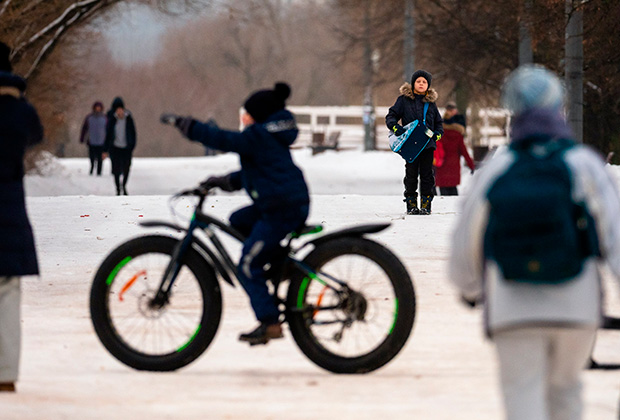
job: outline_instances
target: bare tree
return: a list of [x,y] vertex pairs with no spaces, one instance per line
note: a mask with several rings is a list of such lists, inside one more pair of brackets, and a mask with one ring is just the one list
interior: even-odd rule
[[565,56],[565,80],[567,88],[567,100],[568,120],[578,141],[583,141],[583,127],[582,123],[583,113],[583,64],[584,60],[583,49],[583,10],[580,6],[581,1],[573,0],[566,0],[566,12],[567,18],[566,33]]

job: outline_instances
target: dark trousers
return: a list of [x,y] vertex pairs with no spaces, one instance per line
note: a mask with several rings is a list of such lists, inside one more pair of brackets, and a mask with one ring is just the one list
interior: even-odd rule
[[424,149],[414,161],[410,163],[406,163],[405,167],[404,188],[405,186],[404,197],[410,197],[417,196],[418,182],[418,175],[420,179],[420,195],[425,196],[434,196],[435,190],[435,179],[433,165],[433,161],[434,149]]
[[265,265],[276,263],[275,259],[283,257],[280,252],[280,242],[286,235],[302,226],[306,221],[309,209],[308,205],[296,206],[289,206],[285,209],[269,212],[261,212],[255,204],[236,211],[230,217],[230,224],[247,237],[244,243],[241,257],[238,267],[238,277],[249,298],[257,319],[262,323],[269,324],[274,324],[278,322],[280,313],[274,297],[270,294],[264,269]]
[[[120,193],[122,184],[124,192],[127,183],[132,159],[132,150],[128,149],[114,147],[110,149],[110,157],[112,164],[112,172],[115,178],[117,193]],[[121,177],[123,178],[121,182]]]
[[456,186],[452,186],[454,187],[438,187],[441,196],[454,196],[458,195],[458,191]]
[[97,175],[101,175],[102,171],[102,160],[103,146],[89,146],[89,157],[91,165],[90,168],[90,174],[93,174],[96,164],[96,171]]

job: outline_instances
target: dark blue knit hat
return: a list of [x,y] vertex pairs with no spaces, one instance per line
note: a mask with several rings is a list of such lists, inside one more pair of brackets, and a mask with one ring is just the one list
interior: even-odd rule
[[276,112],[285,108],[285,101],[290,96],[291,90],[290,86],[288,84],[281,82],[277,82],[273,90],[261,90],[254,93],[248,98],[244,104],[244,108],[252,117],[257,122],[263,122],[271,115]]

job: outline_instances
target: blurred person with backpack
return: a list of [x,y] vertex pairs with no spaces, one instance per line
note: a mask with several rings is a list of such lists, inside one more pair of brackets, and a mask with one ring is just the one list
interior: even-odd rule
[[37,275],[39,271],[32,229],[27,215],[23,182],[24,172],[24,156],[26,149],[41,142],[43,138],[43,129],[36,111],[23,96],[26,86],[24,79],[12,73],[12,68],[9,60],[10,48],[0,41],[0,151],[0,228],[0,295],[0,392],[14,392],[18,377],[21,342],[20,302],[21,298],[20,284],[22,276]]
[[473,173],[475,165],[467,150],[464,142],[465,128],[465,119],[463,115],[459,114],[455,102],[448,102],[443,117],[443,125],[444,133],[435,153],[435,182],[441,196],[458,195],[458,191],[457,187],[460,183],[461,179],[461,156],[464,157],[467,165]]
[[93,104],[91,113],[85,117],[81,130],[80,143],[84,143],[88,146],[90,163],[90,175],[92,175],[96,165],[96,170],[97,176],[100,176],[102,171],[103,152],[106,135],[106,126],[107,118],[103,111],[103,105],[99,100]]
[[[407,161],[405,165],[404,192],[407,214],[431,214],[431,204],[435,191],[435,179],[433,171],[433,160],[437,142],[442,136],[443,132],[442,119],[436,104],[438,97],[437,91],[431,88],[432,75],[424,70],[418,70],[412,75],[411,84],[405,82],[400,88],[400,95],[385,117],[387,128],[396,136],[403,136],[408,130],[404,127],[416,121],[423,122],[423,124],[429,131],[430,138],[421,151],[415,156],[413,161]],[[420,207],[418,207],[418,176],[420,180],[419,190],[420,196]]]
[[598,265],[606,261],[616,276],[620,276],[620,201],[616,186],[599,154],[584,145],[576,144],[562,112],[564,92],[561,82],[554,74],[539,66],[527,65],[518,68],[507,79],[502,89],[502,105],[513,112],[511,143],[506,150],[497,152],[474,177],[453,236],[453,246],[450,262],[450,276],[466,304],[485,303],[485,331],[496,347],[507,420],[576,420],[582,418],[581,373],[589,358],[597,330],[602,320],[602,291]]

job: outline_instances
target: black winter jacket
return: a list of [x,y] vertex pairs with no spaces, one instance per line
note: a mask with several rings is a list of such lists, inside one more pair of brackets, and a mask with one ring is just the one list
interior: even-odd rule
[[[110,110],[107,115],[106,134],[104,146],[104,150],[108,151],[114,146],[115,132],[115,128],[117,120],[116,114]],[[126,110],[126,131],[125,131],[127,143],[127,149],[133,151],[136,145],[137,135],[135,125],[131,114]]]
[[[443,135],[443,121],[435,102],[439,96],[434,89],[429,89],[426,96],[413,94],[412,86],[408,83],[404,83],[400,88],[401,96],[398,97],[394,105],[390,107],[385,119],[388,129],[393,133],[393,127],[397,124],[404,126],[417,119],[423,121],[424,111],[424,104],[428,102],[429,104],[426,116],[426,127],[430,129],[437,135]],[[436,149],[435,135],[426,147],[426,149]]]
[[26,86],[25,81],[18,76],[5,72],[0,72],[0,258],[0,276],[17,276],[37,274],[39,272],[32,229],[27,216],[23,184],[24,170],[23,160],[26,148],[42,141],[43,135],[43,129],[36,111],[22,96]]
[[241,170],[231,174],[232,185],[237,189],[244,188],[261,211],[280,210],[291,206],[309,204],[309,192],[302,172],[293,162],[289,147],[297,139],[298,131],[293,115],[288,110],[282,110],[272,114],[265,122],[252,124],[241,132],[222,130],[213,122],[203,123],[195,122],[190,131],[189,138],[211,148],[228,152],[234,152],[240,155]]

